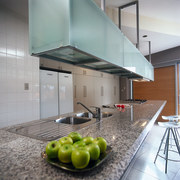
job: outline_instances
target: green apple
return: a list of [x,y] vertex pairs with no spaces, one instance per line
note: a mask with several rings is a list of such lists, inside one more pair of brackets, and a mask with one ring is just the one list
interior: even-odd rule
[[63,137],[59,139],[59,141],[61,145],[68,144],[73,144],[73,141],[71,137]]
[[58,154],[58,158],[60,161],[61,162],[66,163],[70,163],[71,161],[71,155],[74,149],[73,145],[69,144],[66,144],[62,145],[59,149]]
[[75,148],[75,149],[72,153],[71,158],[73,166],[78,169],[82,169],[88,166],[90,159],[90,154],[86,147],[77,147],[79,148]]
[[81,140],[82,139],[82,135],[81,137],[80,133],[76,132],[72,132],[67,136],[70,137],[71,137],[73,141],[73,143],[74,143]]
[[46,147],[46,153],[48,156],[48,158],[52,159],[53,158],[57,158],[58,156],[58,151],[61,145],[60,144],[58,141],[52,141],[48,143]]
[[78,141],[73,144],[73,145],[75,148],[80,147],[85,147],[86,146],[85,142],[81,140],[82,141]]
[[95,138],[93,142],[97,144],[98,145],[100,149],[100,153],[104,153],[105,152],[107,147],[107,143],[105,139],[102,137],[98,137],[96,138]]
[[86,146],[86,147],[90,154],[90,159],[93,160],[97,160],[99,158],[100,154],[100,149],[98,145],[94,143],[92,143]]
[[94,139],[93,137],[88,136],[86,137],[85,137],[82,139],[86,144],[87,145],[92,143]]

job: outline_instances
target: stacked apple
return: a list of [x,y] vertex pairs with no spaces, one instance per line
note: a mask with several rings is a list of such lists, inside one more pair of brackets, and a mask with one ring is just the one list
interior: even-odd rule
[[86,137],[82,138],[82,137],[79,133],[75,132],[71,132],[67,137],[63,137],[58,140],[60,141],[52,141],[47,144],[46,148],[46,152],[49,158],[51,159],[58,158],[60,162],[65,163],[72,163],[75,168],[80,169],[87,167],[90,161],[94,161],[98,159],[100,155],[100,153],[104,153],[105,152],[107,147],[107,143],[105,139],[101,137],[98,137],[94,139],[93,137]]

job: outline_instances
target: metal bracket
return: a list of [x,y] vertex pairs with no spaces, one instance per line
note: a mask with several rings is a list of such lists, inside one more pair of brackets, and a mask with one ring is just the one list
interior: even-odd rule
[[101,8],[105,13],[105,0],[101,0]]
[[136,21],[137,35],[137,42],[136,46],[139,50],[139,2],[138,1],[135,1],[131,2],[122,6],[118,7],[119,11],[119,27],[121,30],[121,10],[127,7],[134,5],[136,5]]

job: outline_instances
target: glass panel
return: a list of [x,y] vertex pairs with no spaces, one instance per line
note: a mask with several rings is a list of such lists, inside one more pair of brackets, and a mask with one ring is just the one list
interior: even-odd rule
[[154,69],[151,63],[150,63],[145,59],[146,60],[145,63],[145,72],[144,77],[145,77],[153,81],[154,81]]
[[125,37],[124,38],[124,68],[125,68],[132,71],[133,72],[137,73],[138,74],[144,74],[144,62],[139,52],[133,44]]
[[30,47],[30,52],[33,53],[37,53],[50,50],[56,48],[57,48],[63,45],[64,46],[69,44],[69,0],[44,0],[29,0],[29,21],[30,27],[29,25]]
[[71,45],[76,47],[81,50],[89,53],[99,58],[110,62],[114,64],[122,66],[123,64],[123,36],[121,32],[118,28],[106,15],[92,0],[84,1],[86,0],[71,0],[71,15],[70,13],[71,21],[70,36],[71,41]]
[[148,79],[154,80],[154,70],[152,64],[150,64],[147,60],[139,51],[125,36],[124,39],[124,68],[144,77]]
[[[135,47],[123,34],[119,29],[96,4],[93,0],[29,0],[29,25],[30,53],[56,60],[85,67],[93,68],[97,70],[104,70],[111,73],[116,73],[125,75],[129,74],[133,76],[132,72],[138,75],[151,79],[153,78],[153,68]],[[121,70],[114,69],[117,65]],[[109,64],[109,70],[107,69]]]

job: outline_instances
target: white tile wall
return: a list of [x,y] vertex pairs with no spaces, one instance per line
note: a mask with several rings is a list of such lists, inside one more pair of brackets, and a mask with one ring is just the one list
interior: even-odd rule
[[[28,38],[28,27],[27,16],[23,17],[19,14],[7,8],[0,5],[0,128],[33,120],[39,119],[40,110],[39,87],[39,58],[33,57],[29,55]],[[119,78],[108,74],[82,68],[81,68],[51,60],[50,61],[41,59],[41,64],[47,67],[55,68],[60,69],[71,71],[73,74],[73,85],[76,86],[76,97],[74,97],[74,106],[76,111],[82,108],[82,107],[76,105],[76,101],[80,101],[88,106],[95,105],[99,105],[112,103],[116,102],[119,98]],[[83,97],[83,89],[85,86],[87,90],[87,94],[86,97]],[[24,90],[24,83],[29,83],[29,90]],[[104,94],[105,95],[101,96],[101,88],[103,85]],[[117,93],[115,97],[114,93],[114,86],[117,87],[116,91]]]
[[[39,58],[29,56],[28,37],[28,26],[27,19],[14,12],[6,7],[0,6],[0,128],[29,121],[39,119]],[[29,90],[24,90],[24,83],[29,83]]]

